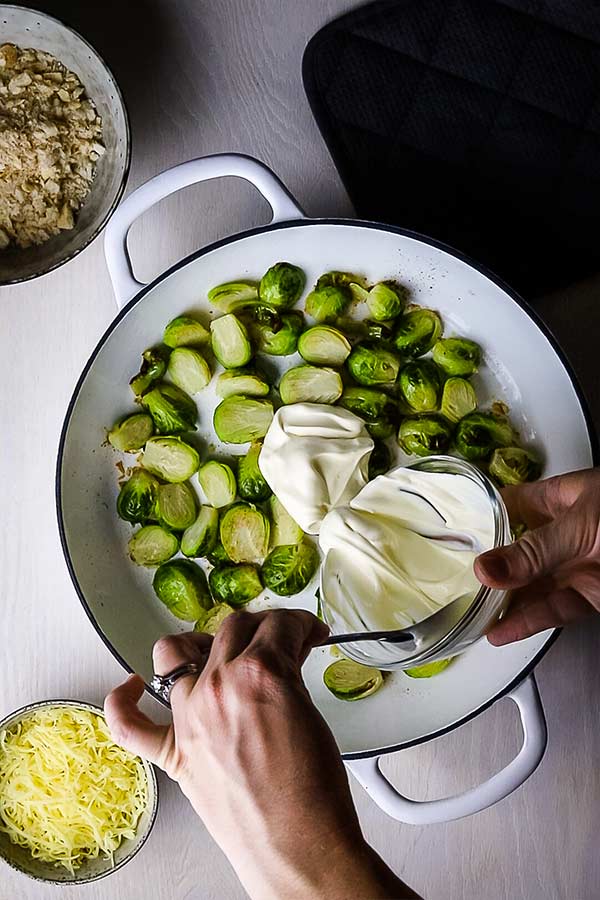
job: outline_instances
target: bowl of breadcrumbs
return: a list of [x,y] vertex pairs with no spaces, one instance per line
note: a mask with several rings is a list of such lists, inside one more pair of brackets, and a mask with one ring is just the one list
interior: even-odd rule
[[120,200],[126,184],[130,159],[130,134],[127,112],[117,82],[100,56],[80,35],[55,19],[37,11],[14,6],[0,5],[0,285],[28,280],[47,273],[73,258],[99,234]]

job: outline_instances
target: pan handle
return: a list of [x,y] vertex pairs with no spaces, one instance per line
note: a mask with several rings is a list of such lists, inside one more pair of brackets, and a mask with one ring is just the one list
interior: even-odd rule
[[532,674],[507,696],[516,704],[520,714],[523,733],[523,742],[519,753],[506,767],[486,781],[472,789],[451,797],[422,802],[406,798],[392,786],[380,769],[378,757],[350,760],[346,760],[346,766],[380,808],[391,817],[401,822],[416,825],[423,825],[447,822],[471,815],[488,808],[509,795],[526,781],[540,763],[547,745],[547,728],[543,709],[534,676]]
[[303,218],[304,213],[283,184],[267,166],[253,158],[239,154],[217,154],[182,163],[157,175],[131,193],[114,213],[105,231],[104,247],[107,265],[119,308],[129,301],[143,286],[134,276],[127,244],[128,234],[136,219],[159,201],[187,186],[215,178],[231,176],[243,178],[253,184],[272,208],[272,222]]

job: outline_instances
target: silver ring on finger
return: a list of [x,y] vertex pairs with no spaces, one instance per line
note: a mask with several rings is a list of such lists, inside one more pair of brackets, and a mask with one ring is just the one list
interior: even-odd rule
[[166,703],[170,703],[170,695],[174,686],[179,679],[191,675],[199,675],[202,671],[202,666],[197,663],[192,662],[181,665],[165,675],[154,674],[149,684],[152,691],[161,699]]

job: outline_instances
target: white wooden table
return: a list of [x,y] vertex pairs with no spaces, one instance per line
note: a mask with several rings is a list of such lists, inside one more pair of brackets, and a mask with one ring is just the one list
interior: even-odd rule
[[[38,1],[35,5],[70,22],[95,44],[114,69],[130,107],[133,130],[133,164],[130,189],[157,172],[187,158],[220,151],[242,151],[261,158],[280,175],[310,215],[352,215],[352,210],[309,111],[300,79],[301,56],[308,38],[325,22],[356,4],[347,0],[145,0],[82,3],[73,0]],[[116,312],[99,239],[73,262],[45,278],[0,292],[0,458],[2,474],[0,548],[0,716],[25,703],[42,698],[77,697],[99,703],[123,673],[88,623],[70,582],[59,545],[54,508],[54,470],[59,431],[71,391],[88,354]],[[366,835],[390,865],[427,898],[462,900],[596,900],[600,894],[600,719],[599,627],[596,621],[566,632],[539,666],[538,677],[549,723],[550,745],[542,766],[521,791],[493,809],[468,820],[426,828],[404,827],[386,818],[356,786],[354,793]],[[69,889],[69,896],[100,900],[234,900],[245,895],[226,861],[175,786],[162,779],[159,819],[148,845],[126,868],[99,884]],[[198,187],[171,199],[143,218],[133,231],[133,249],[140,275],[148,278],[188,252],[220,236],[266,221],[266,213],[249,186],[231,181]],[[508,760],[518,743],[517,723],[509,703],[502,701],[471,724],[431,744],[405,752],[385,762],[398,784],[417,797],[439,796],[470,786]],[[577,323],[564,294],[538,305],[572,355],[600,422],[597,339],[599,283],[593,281],[570,292],[569,298],[584,315]],[[1,867],[0,900],[58,897],[60,889],[40,885]]]

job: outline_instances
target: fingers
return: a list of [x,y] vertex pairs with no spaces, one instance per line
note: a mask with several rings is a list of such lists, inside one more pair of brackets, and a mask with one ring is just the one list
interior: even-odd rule
[[173,737],[171,727],[155,724],[136,706],[144,691],[144,682],[140,676],[132,675],[122,684],[109,693],[104,704],[105,716],[114,741],[132,753],[143,757],[164,769],[172,746]]
[[[166,675],[182,665],[192,662],[199,664],[204,669],[210,652],[213,639],[210,635],[194,632],[189,632],[182,634],[165,636],[155,643],[153,650],[153,663],[154,671],[159,675]],[[188,697],[198,677],[197,675],[189,675],[178,679],[171,691],[171,701],[175,697]]]
[[318,618],[307,610],[273,610],[262,620],[245,652],[263,657],[268,661],[275,661],[279,664],[291,665],[294,671],[299,671],[312,647],[316,646],[329,634],[329,629]]
[[215,636],[208,666],[212,669],[218,665],[229,662],[239,656],[248,646],[260,624],[270,612],[251,613],[244,611],[239,611],[227,617],[223,622]]
[[502,490],[502,495],[508,510],[511,522],[526,525],[530,528],[536,528],[565,513],[576,501],[585,489],[591,478],[596,481],[597,473],[592,470],[585,470],[554,477],[540,481],[507,487]]
[[524,639],[553,627],[559,627],[592,614],[592,608],[585,598],[573,588],[565,588],[556,590],[545,596],[533,596],[528,599],[522,599],[517,605],[510,607],[504,618],[494,625],[487,635],[489,642],[496,647]]

